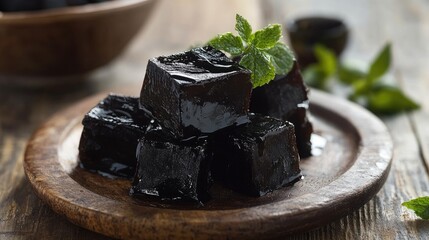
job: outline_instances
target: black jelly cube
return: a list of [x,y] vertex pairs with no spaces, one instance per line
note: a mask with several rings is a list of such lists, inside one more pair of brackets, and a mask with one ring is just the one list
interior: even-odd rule
[[138,160],[136,173],[131,190],[131,195],[142,195],[158,197],[162,199],[177,200],[187,200],[202,201],[208,198],[208,189],[211,183],[211,178],[209,170],[212,157],[212,153],[208,149],[208,145],[207,140],[195,138],[180,141],[171,139],[163,139],[158,136],[155,140],[147,136],[141,139],[137,148],[137,154]]
[[251,96],[250,109],[251,112],[259,113],[288,121],[292,122],[295,126],[297,144],[301,157],[306,157],[311,155],[311,135],[313,131],[312,125],[309,121],[307,117],[308,99],[307,95],[308,91],[304,83],[297,63],[295,62],[291,71],[286,75],[277,76],[274,80],[267,84],[254,89]]
[[214,178],[232,189],[245,194],[253,196],[262,196],[267,193],[292,183],[300,178],[299,157],[297,150],[293,124],[266,116],[255,115],[251,115],[251,122],[235,129],[230,133],[218,140],[216,144],[215,157],[213,163],[213,174]]
[[250,79],[250,72],[240,67],[221,52],[210,47],[204,47],[165,57],[160,57],[149,60],[140,96],[140,107],[148,112],[164,126],[174,131],[177,136],[190,136],[201,133],[211,133],[223,128],[234,125],[238,125],[248,121],[247,116],[252,86]]
[[79,156],[82,166],[88,169],[123,177],[132,178],[134,174],[136,165],[136,158],[135,153],[138,141],[145,133],[147,127],[151,125],[151,119],[142,111],[138,107],[138,98],[114,95],[109,95],[86,114],[82,122],[84,127],[79,146]]

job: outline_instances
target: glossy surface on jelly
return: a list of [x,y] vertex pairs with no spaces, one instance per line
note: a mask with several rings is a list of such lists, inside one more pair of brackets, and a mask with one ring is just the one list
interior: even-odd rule
[[180,84],[193,83],[212,79],[223,75],[243,71],[240,67],[232,61],[221,52],[208,47],[201,48],[196,48],[186,52],[173,55],[167,57],[163,56],[159,57],[153,60],[159,62],[158,64],[163,66],[163,69],[174,79]]
[[213,162],[213,174],[215,179],[218,180],[234,190],[252,196],[262,196],[267,193],[297,181],[300,177],[299,158],[294,132],[294,128],[291,123],[265,116],[257,115],[250,115],[251,122],[235,129],[223,136],[219,138],[216,144],[215,159]]
[[138,108],[138,98],[113,95],[109,95],[88,113],[84,116],[83,123],[84,127],[79,146],[79,158],[83,167],[91,170],[123,177],[130,178],[134,175],[136,163],[135,151],[138,141],[145,133],[148,127],[155,128],[156,124]]
[[272,81],[269,84],[253,89],[251,98],[250,107],[251,112],[259,113],[292,122],[295,127],[298,148],[301,157],[306,157],[311,155],[311,142],[310,140],[313,130],[312,126],[307,117],[308,99],[307,95],[308,90],[304,84],[297,62],[296,61],[291,71],[286,75],[278,76]]
[[145,78],[142,88],[140,99],[140,107],[149,113],[165,127],[171,129],[177,136],[182,137],[211,133],[226,127],[243,124],[248,121],[247,116],[252,86],[250,80],[250,72],[240,67],[221,52],[209,47],[204,47],[166,57],[158,57],[149,61]]
[[202,201],[208,198],[208,189],[211,183],[211,179],[209,171],[209,166],[212,158],[212,154],[208,149],[207,140],[194,138],[180,141],[166,141],[159,138],[150,140],[150,136],[140,140],[137,150],[138,161],[137,170],[130,193],[136,196],[142,195],[158,197],[167,200],[183,200]]

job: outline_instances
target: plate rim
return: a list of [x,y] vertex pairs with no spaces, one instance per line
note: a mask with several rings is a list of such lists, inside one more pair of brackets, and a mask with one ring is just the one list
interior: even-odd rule
[[[185,239],[191,237],[202,238],[225,237],[241,238],[252,237],[278,237],[295,232],[312,229],[344,216],[364,205],[380,190],[386,180],[391,167],[393,156],[393,143],[388,130],[382,121],[365,109],[344,99],[316,90],[310,89],[310,109],[317,108],[335,113],[340,117],[350,122],[359,137],[359,148],[353,165],[332,182],[316,191],[293,198],[271,203],[238,209],[220,210],[189,210],[163,209],[140,206],[134,206],[99,195],[79,185],[74,187],[82,194],[100,199],[102,202],[86,202],[80,198],[70,200],[70,192],[65,192],[62,187],[50,181],[45,175],[46,171],[56,169],[61,164],[39,165],[47,161],[55,163],[58,158],[58,152],[51,146],[61,141],[61,136],[54,130],[59,126],[67,126],[69,117],[81,115],[90,103],[103,98],[107,93],[102,93],[82,100],[55,114],[33,134],[28,143],[24,157],[24,167],[25,173],[37,195],[55,211],[77,225],[108,236],[118,238],[132,238],[161,239],[172,236],[172,232],[175,232],[174,238]],[[51,178],[61,179],[65,183],[76,182],[64,171],[58,171]],[[145,210],[144,215],[137,215],[136,207]],[[365,178],[356,179],[355,175],[360,176],[369,173]],[[111,212],[111,209],[121,208],[122,212]],[[130,229],[118,229],[124,224]],[[110,223],[106,225],[105,219],[109,219]]]

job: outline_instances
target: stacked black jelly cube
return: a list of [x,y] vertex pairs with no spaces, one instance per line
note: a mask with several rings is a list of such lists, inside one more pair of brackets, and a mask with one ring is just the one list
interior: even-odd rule
[[214,177],[225,185],[237,191],[253,196],[262,196],[271,191],[277,189],[293,182],[300,176],[300,171],[298,161],[298,156],[293,124],[263,115],[249,114],[251,122],[233,129],[227,134],[216,139],[217,149],[215,156],[216,161],[213,162],[212,170]]
[[138,103],[138,98],[128,97],[110,94],[95,107],[88,112],[85,116],[82,123],[84,127],[79,146],[79,153],[81,164],[87,169],[124,177],[134,176],[136,162],[135,157],[135,150],[137,146],[137,141],[143,137],[149,125],[153,124],[150,119],[140,113]]
[[158,57],[149,61],[140,97],[140,104],[141,108],[152,115],[166,127],[173,130],[177,136],[184,137],[212,133],[226,127],[234,125],[239,125],[248,121],[247,115],[248,111],[252,86],[250,80],[250,72],[240,67],[219,51],[207,47],[194,49],[190,51],[165,57]]
[[[260,196],[291,183],[300,178],[299,159],[294,127],[291,123],[271,117],[249,113],[249,107],[252,88],[249,71],[242,68],[219,51],[208,46],[165,57],[158,57],[149,61],[139,100],[139,106],[136,107],[136,98],[129,98],[132,107],[110,104],[111,109],[108,115],[105,110],[100,117],[93,113],[107,105],[105,100],[85,116],[80,148],[80,158],[83,166],[95,170],[116,174],[112,169],[103,165],[106,161],[119,163],[134,171],[131,195],[155,196],[164,199],[180,199],[202,201],[208,199],[211,183],[217,182],[236,191],[253,196]],[[119,111],[126,120],[109,121],[107,115],[117,116]],[[122,146],[118,143],[126,143],[126,148],[113,148],[113,145]],[[120,96],[109,96],[111,104]],[[97,161],[103,167],[97,168]],[[101,137],[101,131],[107,136]],[[100,144],[98,138],[104,139]]]
[[288,121],[294,124],[298,149],[302,159],[311,155],[311,137],[313,130],[312,123],[308,120],[307,113],[308,105],[309,101],[308,96],[308,90],[303,81],[297,62],[295,61],[292,69],[287,75],[277,75],[275,79],[268,84],[264,85],[253,90],[250,105],[250,111]]

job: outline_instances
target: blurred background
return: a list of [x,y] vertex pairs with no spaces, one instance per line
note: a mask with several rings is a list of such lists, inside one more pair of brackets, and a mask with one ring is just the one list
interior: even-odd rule
[[[285,26],[295,19],[310,16],[326,16],[344,21],[351,30],[344,58],[351,57],[368,61],[388,40],[399,45],[409,38],[419,39],[418,32],[420,26],[411,24],[409,20],[404,24],[394,24],[403,18],[412,17],[398,15],[397,5],[380,2],[374,3],[367,1],[356,2],[327,0],[322,2],[314,1],[282,1],[278,0],[256,1],[199,1],[184,0],[170,1],[155,0],[142,4],[135,3],[131,8],[138,9],[133,12],[128,9],[122,9],[122,15],[117,13],[120,6],[107,6],[112,3],[122,1],[108,1],[101,3],[99,9],[93,10],[92,15],[106,15],[93,21],[85,12],[92,7],[84,6],[74,10],[72,15],[69,10],[61,9],[46,16],[40,16],[40,11],[22,13],[18,12],[5,12],[0,20],[0,28],[2,34],[11,38],[9,42],[1,41],[3,54],[0,63],[7,62],[0,73],[1,82],[12,86],[15,81],[28,85],[39,85],[35,79],[45,82],[61,85],[60,81],[71,83],[84,80],[86,84],[92,85],[98,82],[104,86],[113,86],[140,82],[145,72],[145,65],[150,57],[186,50],[191,46],[202,44],[217,34],[234,30],[234,13],[240,13],[247,18],[256,29],[270,23],[280,23]],[[60,48],[67,44],[59,45],[55,41],[70,41],[70,37],[74,40],[66,46],[76,51],[68,50],[59,58],[61,63],[46,70],[37,70],[35,65],[41,65],[45,58],[53,57],[46,53],[50,51],[58,53]],[[37,29],[41,35],[52,35],[50,41],[36,42],[35,37],[23,36],[24,39],[19,39],[19,35]],[[22,57],[25,53],[21,45],[44,45],[45,48],[34,50],[30,56]],[[58,21],[56,28],[65,30],[57,34],[50,28],[45,30],[42,22]],[[394,51],[406,51],[408,55],[412,54],[419,55],[413,46],[399,46]],[[15,42],[13,51],[20,53],[22,58],[11,59],[7,53],[12,46],[11,42]],[[62,12],[76,18],[68,24],[61,17]],[[389,20],[389,25],[384,24],[374,17]],[[29,67],[20,70],[18,65],[32,65],[33,70]],[[125,33],[124,29],[130,29],[125,40],[120,39]],[[283,39],[289,43],[289,36],[285,30]],[[103,54],[99,51],[117,51]],[[107,58],[102,60],[95,58],[95,54],[99,54],[98,58]],[[53,75],[56,80],[46,79]],[[93,34],[92,39],[84,36]],[[92,64],[86,63],[91,61],[97,62]],[[82,28],[86,31],[75,31]],[[98,34],[94,29],[100,29]],[[371,28],[365,27],[371,24]],[[22,60],[17,62],[10,60]],[[86,75],[80,75],[83,71]],[[80,66],[85,64],[90,66]]]

